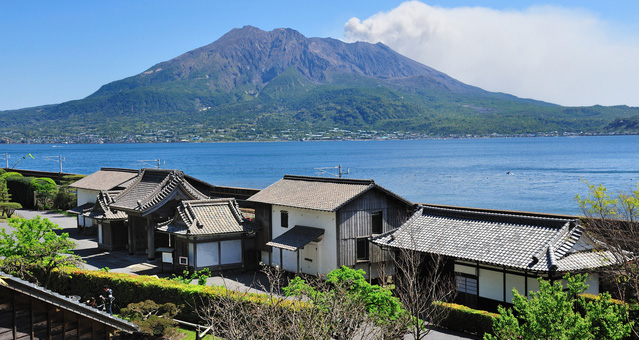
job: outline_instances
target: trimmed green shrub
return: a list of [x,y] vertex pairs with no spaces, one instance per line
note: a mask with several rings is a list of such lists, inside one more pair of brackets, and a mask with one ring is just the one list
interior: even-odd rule
[[21,209],[22,207],[23,206],[19,203],[15,202],[0,202],[0,210],[1,214],[5,216],[7,218],[11,218],[16,209]]
[[435,304],[442,308],[448,309],[448,313],[446,318],[440,322],[440,326],[444,327],[448,329],[482,336],[486,333],[492,333],[493,320],[500,317],[499,314],[473,309],[462,305],[451,303],[435,302]]
[[4,179],[11,177],[22,177],[24,176],[20,173],[16,172],[4,172],[0,177]]
[[[136,303],[148,300],[152,300],[159,304],[172,303],[178,306],[183,305],[188,307],[181,309],[176,318],[195,323],[200,322],[195,310],[199,306],[203,298],[209,298],[213,300],[231,298],[240,299],[247,304],[262,304],[268,301],[269,295],[234,292],[236,291],[228,291],[223,287],[217,287],[186,284],[171,280],[161,279],[156,277],[99,271],[94,271],[75,269],[70,269],[63,272],[58,272],[53,275],[50,282],[49,289],[64,295],[80,295],[86,300],[92,296],[97,297],[106,283],[111,288],[116,299],[115,303],[120,306],[126,306],[131,303]],[[281,302],[281,306],[294,308],[301,306],[297,302],[285,300]],[[236,311],[227,311],[231,314]]]
[[26,209],[32,209],[34,206],[34,192],[30,185],[31,181],[36,178],[32,177],[10,176],[6,178],[7,187],[8,189],[12,200],[19,203]]

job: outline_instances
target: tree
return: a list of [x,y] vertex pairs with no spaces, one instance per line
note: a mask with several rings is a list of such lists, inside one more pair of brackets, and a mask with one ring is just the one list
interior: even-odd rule
[[5,178],[0,177],[0,215],[3,215],[9,218],[12,216],[16,209],[22,208],[22,204],[15,202],[10,202],[11,194],[9,194]]
[[[610,192],[602,185],[594,185],[588,184],[589,191],[586,197],[576,196],[584,215],[583,224],[584,228],[591,237],[596,240],[602,259],[610,264],[601,271],[602,281],[612,283],[617,297],[625,301],[636,301],[639,296],[639,268],[636,262],[636,256],[639,252],[639,182],[634,189],[626,192],[622,191],[616,193]],[[633,334],[639,338],[639,329],[633,328]]]
[[[268,286],[259,285],[267,294],[258,299],[249,292],[238,292],[227,289],[225,296],[201,301],[196,311],[202,320],[211,327],[215,335],[229,339],[315,339],[319,340],[332,339],[340,340],[353,339],[400,339],[407,331],[407,325],[398,324],[405,313],[399,301],[385,288],[369,284],[365,279],[362,271],[343,267],[328,274],[325,278],[307,277],[295,277],[286,287],[282,287],[284,280],[283,271],[277,268],[262,267],[268,279]],[[280,296],[283,291],[288,297]]]
[[25,279],[37,280],[34,270],[41,269],[44,278],[43,287],[47,287],[53,270],[68,266],[78,266],[82,261],[80,257],[71,252],[75,245],[73,241],[68,238],[68,233],[56,234],[61,228],[47,219],[41,219],[39,215],[29,220],[25,219],[9,218],[8,223],[13,230],[10,234],[4,228],[0,229],[0,255],[5,257],[0,266],[1,270]]
[[151,300],[147,300],[142,302],[130,304],[121,310],[121,316],[133,322],[140,328],[140,332],[146,335],[160,337],[169,339],[177,335],[177,323],[172,319],[179,312],[180,308],[172,303],[158,304]]
[[46,209],[50,209],[52,206],[57,193],[58,193],[58,187],[56,182],[49,178],[43,177],[41,178],[36,178],[31,181],[29,186],[35,193],[35,199],[34,204],[36,209],[40,207]]
[[622,339],[631,334],[631,323],[625,323],[628,312],[627,305],[613,302],[609,294],[605,293],[600,294],[599,298],[588,301],[581,295],[588,287],[585,283],[586,275],[571,276],[567,274],[564,278],[567,282],[568,291],[564,291],[561,281],[556,281],[552,284],[548,281],[539,278],[540,288],[538,292],[531,292],[529,297],[520,294],[513,288],[513,309],[498,308],[500,316],[493,324],[494,335],[488,334],[484,335],[485,340],[499,340],[514,339],[533,340],[542,339],[565,340],[587,340],[602,339],[613,340]]
[[422,339],[428,335],[432,327],[447,317],[447,309],[440,308],[433,303],[438,301],[447,302],[453,300],[456,294],[456,290],[454,278],[449,271],[445,270],[444,259],[439,255],[431,253],[425,253],[405,248],[397,248],[392,254],[393,263],[395,268],[395,274],[394,278],[395,286],[394,292],[398,296],[407,312],[412,317],[408,320],[410,332],[414,339]]

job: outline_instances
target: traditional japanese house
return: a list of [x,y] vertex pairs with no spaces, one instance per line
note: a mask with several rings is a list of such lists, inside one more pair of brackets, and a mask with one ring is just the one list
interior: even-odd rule
[[377,270],[386,259],[378,247],[370,244],[369,239],[372,235],[382,234],[398,227],[410,216],[413,207],[412,203],[369,180],[296,176],[287,175],[282,179],[254,195],[247,200],[255,205],[255,219],[264,227],[258,235],[262,262],[280,267],[287,271],[314,275],[327,273],[342,266],[366,270],[367,276],[374,278],[379,276]]
[[174,264],[174,270],[180,271],[187,266],[197,270],[208,268],[214,271],[252,267],[258,262],[256,254],[254,242],[257,225],[242,216],[238,204],[234,198],[225,198],[221,199],[193,200],[181,201],[172,219],[159,223],[156,230],[169,236],[166,243],[157,245],[171,258],[163,259],[164,262]]
[[138,327],[131,323],[84,304],[76,299],[69,298],[15,277],[0,272],[0,277],[5,284],[0,284],[0,339],[87,339],[104,340],[109,339],[117,331],[127,333],[132,333],[138,331]]
[[108,208],[115,212],[123,212],[127,214],[128,248],[129,254],[148,254],[148,260],[155,260],[156,252],[156,237],[155,228],[158,223],[166,221],[173,217],[176,209],[182,200],[189,200],[208,199],[206,195],[199,191],[185,179],[183,172],[176,170],[152,169],[142,169],[139,174],[126,189],[114,197]]
[[138,170],[114,168],[102,168],[102,169],[79,180],[68,186],[76,190],[77,206],[69,211],[69,212],[77,215],[77,222],[78,228],[82,228],[96,226],[95,220],[86,213],[90,212],[95,204],[98,196],[101,191],[114,191],[123,190],[138,174]]
[[373,243],[392,251],[404,249],[439,255],[444,258],[455,277],[459,302],[469,306],[494,310],[498,304],[511,303],[513,298],[512,289],[516,288],[521,295],[539,289],[538,277],[550,280],[560,280],[566,272],[575,273],[590,272],[587,281],[589,285],[588,293],[599,294],[599,279],[594,269],[613,264],[613,257],[604,252],[595,251],[595,242],[586,235],[576,217],[515,212],[491,211],[476,209],[435,206],[421,206],[401,227],[373,238]]

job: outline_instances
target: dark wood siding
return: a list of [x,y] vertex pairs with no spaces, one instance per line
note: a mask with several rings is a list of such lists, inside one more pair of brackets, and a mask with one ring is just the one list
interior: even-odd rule
[[[409,209],[411,208],[380,190],[372,189],[340,209],[337,214],[339,223],[339,233],[338,237],[339,247],[339,266],[345,265],[351,267],[358,263],[357,258],[357,238],[367,238],[373,235],[372,228],[373,214],[377,212],[382,212],[382,231],[386,232],[396,228],[406,221],[409,216]],[[380,262],[384,260],[385,256],[379,247],[370,244],[369,257],[371,262]]]
[[270,204],[265,204],[255,203],[255,219],[257,223],[261,225],[261,230],[257,233],[256,238],[256,249],[261,250],[270,251],[270,247],[266,246],[267,242],[271,241],[272,229],[271,222],[272,224],[272,208]]

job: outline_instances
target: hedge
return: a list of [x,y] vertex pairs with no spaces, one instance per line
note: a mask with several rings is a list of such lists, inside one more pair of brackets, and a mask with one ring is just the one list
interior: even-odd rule
[[473,309],[462,305],[451,303],[435,302],[435,304],[448,310],[447,317],[439,323],[439,325],[448,329],[482,336],[486,333],[492,333],[493,320],[499,317],[499,314]]
[[[116,299],[115,303],[121,308],[125,307],[130,303],[136,303],[148,300],[152,300],[158,304],[162,304],[170,302],[183,307],[176,318],[194,323],[200,322],[193,306],[199,304],[202,297],[215,300],[228,298],[241,299],[243,303],[254,304],[266,303],[270,297],[266,294],[244,293],[228,290],[223,287],[195,285],[149,276],[75,269],[68,269],[63,273],[57,272],[51,278],[49,289],[64,295],[79,295],[85,301],[92,297],[97,297],[103,290],[104,285],[109,285]],[[279,301],[280,306],[294,308],[303,307],[298,303],[288,300]],[[231,313],[236,311],[227,311]]]
[[30,186],[31,181],[36,178],[33,177],[10,176],[6,178],[7,187],[11,196],[12,201],[20,203],[25,209],[29,209],[33,208],[34,204],[34,197],[33,190]]

